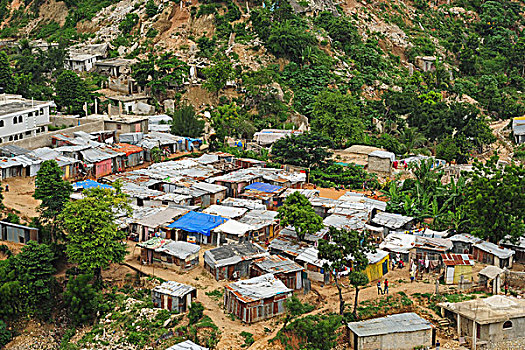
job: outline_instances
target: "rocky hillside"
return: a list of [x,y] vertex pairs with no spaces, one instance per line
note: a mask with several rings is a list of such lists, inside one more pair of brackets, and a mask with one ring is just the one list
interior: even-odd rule
[[[489,123],[524,115],[523,92],[525,85],[524,1],[381,1],[283,0],[256,2],[218,1],[94,0],[68,0],[64,2],[52,0],[0,0],[1,37],[5,39],[41,39],[58,42],[62,46],[108,43],[110,57],[138,58],[139,62],[133,69],[133,76],[139,84],[150,90],[155,104],[162,106],[165,100],[174,100],[176,105],[188,102],[200,110],[213,109],[212,122],[217,135],[248,138],[257,130],[267,127],[299,127],[308,119],[311,131],[326,135],[337,148],[362,143],[383,147],[397,154],[432,153],[449,161],[468,162],[472,155],[482,153],[496,140],[489,127]],[[24,84],[22,72],[36,74],[19,53],[10,50],[10,62],[18,81],[17,89],[39,98],[53,98],[54,68],[44,72],[50,79]],[[103,81],[94,74],[83,74],[92,91],[103,86]],[[219,121],[229,117],[233,120],[226,126]]]

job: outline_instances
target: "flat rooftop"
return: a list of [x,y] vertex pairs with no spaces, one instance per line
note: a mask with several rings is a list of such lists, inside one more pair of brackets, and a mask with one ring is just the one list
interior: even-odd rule
[[21,112],[27,110],[35,109],[53,102],[34,101],[28,100],[10,100],[4,101],[0,100],[0,116],[9,115],[15,113]]
[[490,297],[455,303],[451,303],[447,302],[438,304],[438,306],[481,324],[488,324],[501,322],[515,318],[521,318],[525,317],[525,300],[507,296],[495,295]]

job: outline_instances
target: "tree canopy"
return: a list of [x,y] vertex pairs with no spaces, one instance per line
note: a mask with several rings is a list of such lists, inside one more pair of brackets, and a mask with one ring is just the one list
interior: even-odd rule
[[205,124],[204,120],[200,119],[196,116],[194,108],[190,105],[183,105],[173,111],[170,115],[172,119],[171,133],[175,135],[196,138],[201,137],[204,130],[204,126]]
[[280,163],[295,165],[307,168],[316,167],[323,167],[330,163],[329,159],[333,153],[328,149],[333,145],[330,139],[318,133],[313,133],[307,132],[296,135],[290,135],[283,138],[274,143],[271,150],[271,154],[273,159]]
[[306,234],[315,234],[323,228],[323,222],[321,217],[317,215],[308,199],[302,194],[298,192],[294,192],[287,197],[283,205],[279,209],[278,217],[280,220],[281,226],[285,227],[290,226],[294,228],[299,240],[303,240]]
[[74,71],[64,70],[57,78],[55,85],[56,99],[57,106],[64,109],[69,113],[74,113],[81,114],[85,113],[83,109],[85,101],[87,103],[89,99],[89,93],[84,82]]

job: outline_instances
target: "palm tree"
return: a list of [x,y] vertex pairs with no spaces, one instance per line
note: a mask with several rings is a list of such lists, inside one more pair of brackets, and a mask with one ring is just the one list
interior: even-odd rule
[[404,150],[404,155],[421,154],[430,155],[430,151],[423,147],[427,141],[425,137],[421,133],[417,131],[417,128],[413,127],[407,127],[399,133],[399,140],[402,145],[402,149]]

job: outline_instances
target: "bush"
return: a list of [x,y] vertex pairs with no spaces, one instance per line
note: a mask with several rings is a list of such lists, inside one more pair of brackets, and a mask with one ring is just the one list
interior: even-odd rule
[[188,317],[190,326],[191,325],[196,324],[203,316],[204,306],[200,303],[192,302],[189,310]]
[[0,322],[0,347],[2,347],[8,343],[9,343],[12,337],[11,332],[10,333],[7,329],[7,325],[1,319]]
[[129,34],[132,30],[138,23],[139,18],[137,14],[135,13],[127,13],[125,19],[121,21],[119,25],[119,29],[125,34]]
[[79,325],[91,322],[95,319],[97,312],[101,309],[102,297],[95,289],[92,283],[93,279],[93,274],[84,274],[70,280],[64,295],[64,301],[68,310],[70,318],[74,325]]

